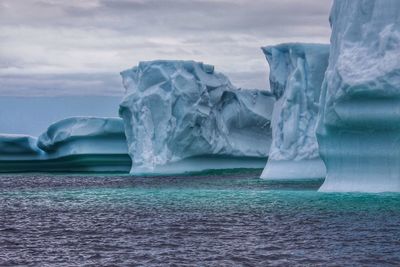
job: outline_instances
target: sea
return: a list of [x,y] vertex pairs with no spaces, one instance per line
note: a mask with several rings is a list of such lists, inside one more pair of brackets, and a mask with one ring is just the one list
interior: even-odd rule
[[400,194],[326,193],[317,192],[323,180],[308,180],[272,182],[259,179],[261,170],[232,170],[163,177],[135,177],[117,174],[9,174],[0,176],[0,266],[400,266]]

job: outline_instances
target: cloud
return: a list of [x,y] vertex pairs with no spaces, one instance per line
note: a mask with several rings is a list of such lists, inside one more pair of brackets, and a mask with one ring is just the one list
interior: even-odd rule
[[18,74],[0,75],[0,81],[1,95],[6,96],[62,96],[85,95],[122,96],[124,90],[121,84],[119,74],[117,73],[94,73],[90,74],[86,73],[70,73],[66,74]]
[[330,32],[328,18],[331,0],[277,0],[273,1],[261,0],[123,0],[116,1],[110,0],[3,0],[0,5],[0,76],[8,82],[0,81],[0,95],[18,94],[23,91],[31,95],[98,94],[121,94],[118,72],[134,65],[143,60],[166,59],[191,59],[216,65],[216,70],[229,74],[233,82],[241,87],[260,88],[268,88],[267,78],[268,66],[259,47],[284,42],[319,42],[328,43]]

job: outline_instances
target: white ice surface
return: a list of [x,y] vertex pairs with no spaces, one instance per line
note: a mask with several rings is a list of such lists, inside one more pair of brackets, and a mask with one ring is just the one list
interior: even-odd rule
[[274,46],[269,46],[262,48],[270,67],[270,87],[277,100],[274,106],[272,124],[272,142],[268,162],[261,176],[264,179],[288,179],[321,178],[325,177],[326,171],[324,165],[319,156],[315,130],[318,112],[321,85],[328,62],[329,52],[329,45],[317,44],[288,43]]
[[[129,153],[132,159],[132,168],[131,173],[152,173],[165,171],[181,172],[202,169],[241,168],[251,166],[262,168],[262,161],[265,165],[271,140],[271,134],[270,123],[274,99],[267,91],[253,90],[242,90],[235,88],[223,74],[215,72],[213,66],[191,61],[179,61],[157,60],[159,61],[141,62],[138,66],[121,73],[126,93],[124,98],[120,105],[120,115],[123,119],[128,143]],[[257,164],[249,165],[248,161],[237,160],[238,157],[247,157],[255,160]],[[223,157],[223,161],[216,161],[215,155]],[[201,158],[200,166],[196,166],[196,161]],[[229,158],[232,158],[232,163],[227,163]],[[177,165],[176,171],[172,168]]]

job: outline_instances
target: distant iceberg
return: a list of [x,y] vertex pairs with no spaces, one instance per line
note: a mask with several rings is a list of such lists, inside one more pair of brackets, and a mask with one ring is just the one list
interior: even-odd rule
[[57,122],[49,126],[46,132],[39,136],[37,144],[39,148],[46,152],[49,157],[54,158],[74,155],[91,154],[127,154],[127,145],[125,139],[123,121],[119,118],[78,117],[72,117]]
[[319,191],[358,191],[369,192],[400,191],[400,31],[400,0],[372,1],[339,0],[334,2],[330,18],[332,29],[330,58],[323,85],[317,135],[321,155],[327,168],[327,177]]
[[0,172],[20,172],[35,171],[50,172],[55,171],[70,172],[115,171],[128,172],[132,163],[127,153],[126,137],[125,139],[123,121],[119,118],[74,117],[62,120],[53,124],[37,140],[35,137],[20,135],[0,135]]
[[44,158],[45,156],[43,151],[37,147],[37,138],[28,135],[14,134],[0,134],[0,161],[9,160],[35,160]]
[[268,162],[261,176],[264,179],[287,179],[310,178],[324,178],[326,174],[325,166],[319,156],[315,130],[318,112],[321,86],[328,63],[329,51],[329,45],[317,44],[290,43],[264,47],[262,49],[270,66],[270,87],[277,100],[274,106],[272,124],[272,142]]
[[132,159],[132,174],[178,173],[211,169],[240,168],[261,168],[265,165],[271,140],[270,124],[274,99],[267,91],[255,90],[241,90],[234,87],[225,75],[215,72],[213,66],[193,61],[181,61],[157,60],[159,61],[140,62],[138,66],[121,73],[126,93],[120,105],[120,115],[123,119],[127,138],[129,153]]

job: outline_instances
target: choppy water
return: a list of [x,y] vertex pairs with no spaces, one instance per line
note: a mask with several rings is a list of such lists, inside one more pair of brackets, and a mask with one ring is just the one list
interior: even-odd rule
[[304,266],[400,266],[400,194],[329,194],[316,192],[321,182],[287,183],[272,183],[257,179],[257,173],[218,175],[212,173],[198,177],[133,178],[125,176],[6,175],[0,177],[0,265],[64,266],[85,265],[100,266],[104,265],[139,266]]

